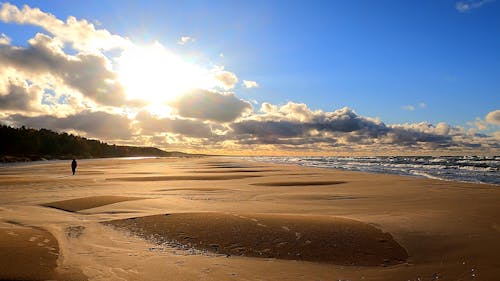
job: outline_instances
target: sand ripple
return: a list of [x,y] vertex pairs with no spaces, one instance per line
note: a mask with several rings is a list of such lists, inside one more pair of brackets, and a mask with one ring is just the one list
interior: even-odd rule
[[281,182],[273,182],[255,183],[251,185],[262,186],[308,186],[329,185],[333,185],[347,183],[343,181],[285,181]]
[[49,207],[66,211],[73,212],[77,212],[82,210],[94,208],[120,202],[135,200],[140,200],[145,198],[136,197],[114,196],[93,196],[89,197],[86,197],[67,200],[59,201],[43,204],[41,206]]

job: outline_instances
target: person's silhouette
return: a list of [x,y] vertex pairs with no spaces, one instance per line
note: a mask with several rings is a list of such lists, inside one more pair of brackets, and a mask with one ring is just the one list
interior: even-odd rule
[[73,158],[71,165],[73,175],[75,175],[76,170],[77,166],[77,161]]

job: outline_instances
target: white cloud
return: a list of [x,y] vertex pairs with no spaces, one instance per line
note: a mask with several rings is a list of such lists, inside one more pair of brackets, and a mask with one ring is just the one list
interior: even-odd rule
[[10,39],[6,34],[2,33],[1,32],[0,39],[0,45],[10,45],[11,41],[11,37]]
[[228,90],[234,88],[238,81],[238,79],[235,73],[228,71],[225,70],[221,67],[216,67],[216,68],[212,70],[214,79],[218,82],[218,86],[224,89]]
[[260,111],[266,113],[270,113],[277,112],[278,110],[278,106],[270,104],[271,103],[263,102]]
[[284,121],[282,120],[297,122],[308,122],[323,115],[323,113],[321,110],[315,111],[310,110],[305,103],[300,103],[288,102],[287,104],[280,106],[264,102],[261,107],[260,111],[265,114],[258,116],[258,119],[262,121],[266,120],[269,121]]
[[494,125],[499,125],[500,127],[500,110],[494,110],[496,111],[489,112],[486,116],[486,122],[487,122]]
[[456,2],[455,6],[456,10],[463,13],[463,12],[467,12],[473,9],[479,8],[486,4],[490,2],[492,2],[495,0],[466,0],[462,1]]
[[101,54],[80,53],[75,56],[71,56],[64,53],[61,41],[43,34],[38,33],[35,37],[29,40],[28,48],[8,46],[0,49],[0,66],[15,68],[18,72],[22,72],[33,76],[41,76],[46,75],[55,77],[66,85],[78,91],[85,96],[101,104],[106,105],[120,106],[125,104],[125,96],[123,87],[117,81],[116,73],[109,69],[109,63],[107,58]]
[[247,80],[243,80],[243,82],[242,82],[245,88],[255,88],[259,87],[259,84],[255,81]]
[[406,105],[401,108],[408,111],[414,111],[418,108],[417,107],[422,109],[425,108],[426,108],[426,104],[423,102],[418,103],[415,107],[415,105]]
[[467,122],[467,125],[471,126],[471,132],[475,133],[478,131],[485,131],[489,130],[495,126],[500,126],[500,110],[495,110],[490,112],[486,115],[484,121],[482,118],[478,117],[473,121]]
[[196,41],[196,39],[192,37],[188,36],[181,36],[181,38],[179,39],[177,43],[181,45],[184,45],[191,42],[191,43]]
[[70,43],[74,49],[82,51],[95,52],[101,50],[108,50],[116,48],[124,48],[132,43],[130,41],[120,36],[111,34],[110,32],[104,29],[96,29],[94,25],[86,20],[79,20],[71,16],[67,18],[66,22],[56,18],[54,15],[44,12],[37,8],[32,8],[25,4],[21,10],[17,6],[7,3],[1,5],[0,14],[0,20],[8,23],[27,24],[41,27],[65,43]]
[[94,106],[94,103],[83,98],[81,94],[67,86],[59,79],[49,74],[43,74],[39,75],[31,73],[25,73],[0,63],[0,111],[13,113],[21,111],[26,114],[33,115],[45,113],[57,116],[64,116],[78,112]]
[[478,117],[472,122],[468,122],[468,125],[475,127],[475,129],[482,131],[488,130],[488,123],[484,120]]

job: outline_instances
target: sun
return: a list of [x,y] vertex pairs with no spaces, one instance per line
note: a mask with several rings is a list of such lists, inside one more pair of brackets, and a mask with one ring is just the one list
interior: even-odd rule
[[127,97],[131,99],[142,99],[152,104],[169,101],[174,99],[178,96],[193,89],[208,89],[214,86],[216,82],[208,70],[185,61],[168,50],[158,43],[148,46],[135,46],[125,50],[117,60],[117,66],[118,78],[121,84],[124,85]]

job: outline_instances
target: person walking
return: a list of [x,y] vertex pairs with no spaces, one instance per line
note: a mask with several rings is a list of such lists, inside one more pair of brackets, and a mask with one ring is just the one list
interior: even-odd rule
[[73,158],[71,165],[73,175],[75,175],[76,170],[77,166],[77,161]]

